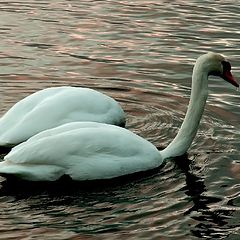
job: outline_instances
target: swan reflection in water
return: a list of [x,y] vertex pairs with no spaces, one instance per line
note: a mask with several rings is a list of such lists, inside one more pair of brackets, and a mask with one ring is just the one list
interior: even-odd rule
[[[185,216],[190,216],[194,220],[191,227],[191,231],[193,235],[199,238],[217,238],[222,239],[223,236],[230,236],[232,233],[231,228],[232,220],[234,222],[233,215],[239,211],[237,207],[233,207],[228,203],[229,207],[222,203],[223,199],[222,197],[211,196],[210,190],[206,186],[204,182],[206,176],[199,176],[198,172],[203,172],[196,164],[195,158],[190,160],[186,153],[184,156],[178,157],[173,160],[176,165],[176,171],[178,170],[185,175],[185,184],[183,189],[181,189],[189,198],[189,200],[192,204],[184,213]],[[216,234],[216,229],[219,229],[218,234]],[[213,208],[210,206],[214,206]]]

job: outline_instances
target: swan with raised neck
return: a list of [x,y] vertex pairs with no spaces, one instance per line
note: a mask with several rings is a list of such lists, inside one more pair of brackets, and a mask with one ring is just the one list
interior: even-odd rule
[[34,181],[54,181],[65,175],[77,181],[104,179],[109,179],[122,176],[153,169],[159,167],[165,159],[178,156],[184,154],[190,146],[196,134],[201,117],[203,113],[208,93],[208,75],[216,75],[221,77],[235,86],[239,86],[231,73],[231,64],[222,56],[215,53],[208,53],[198,58],[193,70],[191,98],[185,118],[177,135],[169,145],[163,151],[159,151],[155,146],[148,141],[126,129],[111,125],[101,123],[87,122],[74,122],[41,132],[13,148],[9,154],[5,156],[4,161],[0,163],[0,173],[14,175],[25,180]]
[[161,153],[163,158],[175,157],[182,155],[187,151],[196,135],[201,118],[204,111],[205,104],[208,97],[208,77],[211,75],[218,76],[222,78],[233,85],[239,88],[239,85],[232,75],[231,72],[231,65],[222,55],[211,52],[200,56],[197,60],[195,64],[193,69],[192,80],[192,86],[189,104],[184,120],[176,136],[173,140]]

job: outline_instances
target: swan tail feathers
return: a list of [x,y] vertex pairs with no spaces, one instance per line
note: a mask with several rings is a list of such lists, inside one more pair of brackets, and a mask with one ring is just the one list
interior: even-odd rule
[[30,181],[54,181],[60,178],[64,173],[62,168],[57,166],[51,165],[39,165],[35,166],[28,164],[30,165],[18,164],[10,164],[5,161],[1,162],[0,163],[0,175],[4,176],[5,177],[13,175],[14,176],[20,179]]

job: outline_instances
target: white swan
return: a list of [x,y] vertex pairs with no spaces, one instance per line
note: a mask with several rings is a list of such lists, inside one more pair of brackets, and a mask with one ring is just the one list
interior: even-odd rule
[[191,97],[188,109],[183,123],[177,135],[171,143],[162,151],[158,151],[154,145],[126,129],[111,125],[101,123],[85,122],[70,123],[51,129],[42,132],[34,136],[27,141],[13,148],[9,154],[5,156],[4,161],[0,163],[0,173],[5,174],[12,174],[22,179],[32,181],[53,181],[58,179],[64,175],[68,175],[74,180],[80,181],[85,180],[108,179],[143,171],[150,170],[160,166],[166,158],[178,156],[184,154],[191,144],[196,134],[197,130],[204,108],[208,93],[208,75],[216,75],[221,77],[235,86],[240,87],[231,74],[231,66],[221,55],[213,53],[208,53],[198,58],[193,71]]
[[34,135],[44,130],[62,125],[69,122],[78,121],[89,121],[100,122],[122,126],[125,126],[125,116],[124,112],[118,103],[112,98],[106,95],[92,89],[86,88],[65,86],[61,87],[54,87],[45,89],[34,93],[18,102],[7,112],[0,118],[0,146],[13,146],[22,142]]

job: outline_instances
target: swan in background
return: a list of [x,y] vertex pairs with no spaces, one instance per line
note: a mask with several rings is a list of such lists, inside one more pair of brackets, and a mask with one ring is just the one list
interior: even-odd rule
[[78,121],[87,121],[100,122],[122,126],[125,126],[125,116],[124,112],[118,103],[112,98],[106,95],[92,89],[77,87],[64,86],[60,87],[53,87],[38,91],[32,94],[18,102],[7,112],[0,118],[0,146],[14,146],[26,140],[32,136],[44,130],[62,125],[69,122]]
[[89,122],[76,122],[70,123],[51,129],[42,132],[15,147],[5,156],[4,161],[0,163],[0,173],[13,175],[25,180],[32,181],[54,181],[66,174],[75,181],[105,179],[110,179],[121,176],[149,170],[159,167],[165,159],[182,155],[188,150],[196,134],[206,101],[208,94],[208,75],[214,75],[220,77],[237,87],[240,87],[231,73],[231,67],[230,63],[226,61],[224,57],[215,53],[209,53],[199,57],[193,69],[192,86],[190,101],[186,115],[179,132],[173,140],[164,150],[160,151],[151,143],[139,136],[126,129],[111,125],[101,123]]

